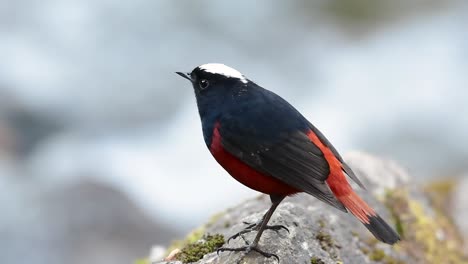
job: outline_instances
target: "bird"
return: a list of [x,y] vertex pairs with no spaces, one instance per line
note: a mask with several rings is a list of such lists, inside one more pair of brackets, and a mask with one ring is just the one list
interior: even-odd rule
[[268,258],[273,257],[279,261],[278,256],[261,250],[258,244],[264,230],[269,229],[277,230],[282,229],[289,230],[283,225],[267,225],[278,205],[287,197],[300,193],[306,193],[341,211],[351,213],[380,241],[389,244],[396,244],[400,239],[399,234],[377,214],[378,213],[360,197],[349,183],[348,178],[352,180],[365,189],[363,184],[324,135],[295,108],[283,98],[257,84],[235,69],[220,63],[208,63],[196,67],[190,72],[175,72],[191,82],[195,95],[205,143],[215,160],[237,181],[254,190],[269,195],[272,205],[258,222],[250,225],[245,229],[229,238],[227,242],[249,232],[257,231],[254,241],[238,248],[221,247],[218,251],[235,251],[248,253],[254,251]]

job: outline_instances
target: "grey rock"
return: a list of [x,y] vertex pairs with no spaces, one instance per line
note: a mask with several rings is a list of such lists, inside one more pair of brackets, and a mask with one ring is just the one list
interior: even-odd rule
[[[392,246],[377,241],[365,227],[350,214],[346,214],[331,207],[306,194],[301,194],[286,198],[279,206],[269,223],[284,225],[289,229],[289,233],[283,230],[277,232],[266,230],[260,241],[259,246],[264,251],[278,255],[282,264],[309,264],[313,258],[316,263],[336,264],[341,263],[351,264],[376,263],[468,263],[468,258],[463,254],[462,243],[457,234],[457,230],[450,218],[443,213],[445,208],[441,208],[441,203],[433,198],[440,194],[435,190],[428,194],[428,187],[410,183],[408,172],[392,161],[379,159],[364,153],[354,152],[345,156],[346,161],[370,191],[354,188],[387,222],[401,232],[402,237],[397,250]],[[220,216],[205,225],[204,232],[214,234],[222,234],[227,238],[245,227],[244,221],[252,223],[260,219],[270,205],[268,196],[262,195],[257,198],[249,200],[234,208],[228,209]],[[221,252],[218,256],[215,252],[205,255],[197,264],[213,264],[236,263],[255,264],[278,263],[272,258],[268,259],[252,251],[247,255],[237,252]],[[242,238],[238,238],[223,247],[240,247],[246,245]],[[254,240],[255,232],[244,235],[247,241]],[[153,259],[149,259],[157,263],[164,263]]]
[[[452,217],[460,232],[465,241],[468,241],[468,192],[467,193],[468,187],[468,172],[464,177],[460,178],[458,182],[452,195],[452,205],[453,207],[451,211],[452,213]],[[465,252],[468,252],[468,243],[465,243]]]
[[[310,263],[312,257],[316,257],[327,263],[336,263],[340,261],[347,263],[369,263],[368,257],[359,249],[360,241],[355,234],[365,237],[369,236],[368,232],[354,217],[327,206],[309,195],[301,194],[285,200],[274,214],[271,224],[281,224],[287,226],[290,232],[281,231],[278,233],[266,231],[260,242],[261,249],[276,254],[280,257],[282,263]],[[210,233],[221,233],[227,237],[241,230],[244,226],[241,221],[253,222],[258,220],[269,206],[270,202],[267,196],[262,196],[258,199],[250,200],[234,210],[229,210],[218,222],[206,231]],[[236,263],[239,259],[240,254],[232,253],[221,253],[219,259],[212,254],[207,256],[199,263]],[[272,260],[255,254],[250,254],[243,263],[273,263]],[[372,202],[376,210],[388,216],[384,207],[374,200]],[[244,242],[240,239],[229,243],[229,247],[241,247]],[[226,221],[235,221],[234,225],[228,229],[224,228]],[[255,233],[246,234],[247,240],[252,241]],[[390,246],[381,244],[383,250],[392,251]],[[331,239],[331,243],[327,242],[327,237]],[[318,239],[325,236],[325,241]]]
[[[269,224],[279,224],[284,225],[289,229],[289,233],[283,230],[277,232],[266,230],[259,243],[261,250],[278,255],[282,264],[291,263],[311,263],[311,258],[316,258],[327,264],[346,263],[375,263],[369,259],[368,252],[362,248],[368,248],[367,241],[371,240],[371,235],[363,225],[350,214],[341,212],[323,203],[310,195],[298,194],[283,201],[275,212]],[[408,177],[406,171],[391,161],[381,160],[366,154],[357,152],[346,156],[346,160],[367,187],[375,193],[369,192],[355,188],[359,193],[383,218],[392,223],[390,214],[385,206],[375,198],[387,188],[393,188],[406,182]],[[220,218],[206,228],[206,232],[223,234],[226,238],[245,228],[244,222],[252,223],[260,219],[270,205],[268,196],[262,195],[255,199],[249,200],[232,209],[228,209]],[[229,263],[276,263],[273,258],[268,259],[254,252],[241,259],[242,253],[223,252],[218,255],[214,253],[209,254],[197,263],[210,263],[214,264]],[[382,250],[388,255],[397,259],[404,258],[404,256],[394,254],[391,246],[379,242],[375,247]],[[244,241],[239,238],[223,246],[228,247],[239,247],[244,246]],[[247,241],[252,241],[256,233],[252,232],[245,235]]]
[[409,174],[405,169],[392,160],[382,159],[363,152],[353,151],[343,156],[347,163],[359,177],[368,190],[372,192],[374,195],[379,196],[384,194],[385,190],[392,189],[405,184],[409,182]]

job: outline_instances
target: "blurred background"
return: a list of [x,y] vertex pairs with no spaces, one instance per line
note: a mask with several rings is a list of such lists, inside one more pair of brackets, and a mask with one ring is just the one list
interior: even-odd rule
[[430,178],[464,175],[468,170],[468,1],[409,1],[337,0],[289,1],[273,4],[269,1],[172,1],[46,0],[40,1],[0,0],[0,263],[130,263],[135,259],[146,256],[152,244],[165,244],[204,222],[211,215],[257,194],[236,182],[223,171],[206,150],[191,86],[173,72],[191,70],[198,65],[210,62],[222,62],[237,69],[259,84],[280,94],[294,105],[318,127],[342,153],[357,149],[395,160],[407,167],[418,183]]

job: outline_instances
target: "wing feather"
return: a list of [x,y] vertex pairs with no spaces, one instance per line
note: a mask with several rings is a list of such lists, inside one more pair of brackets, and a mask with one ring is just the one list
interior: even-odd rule
[[320,149],[314,144],[310,140],[305,133],[298,131],[290,133],[285,133],[274,140],[264,140],[261,135],[253,130],[246,134],[246,130],[240,131],[232,131],[232,126],[226,128],[221,125],[220,129],[221,139],[221,143],[224,149],[247,164],[254,169],[279,180],[293,187],[301,190],[343,211],[347,211],[344,207],[335,197],[328,186],[325,182],[329,174],[329,166]]

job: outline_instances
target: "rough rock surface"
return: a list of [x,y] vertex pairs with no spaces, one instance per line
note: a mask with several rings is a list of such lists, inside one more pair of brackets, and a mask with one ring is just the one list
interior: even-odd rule
[[[453,191],[453,198],[452,202],[453,206],[452,210],[453,218],[463,237],[465,241],[468,241],[468,181],[468,173],[466,173],[459,181]],[[468,255],[468,243],[465,243],[465,251]]]
[[[377,241],[352,215],[341,212],[308,195],[300,194],[286,199],[280,204],[269,224],[279,224],[287,226],[290,232],[282,231],[278,233],[266,230],[259,243],[261,250],[279,255],[281,264],[292,263],[385,263],[389,264],[408,263],[468,263],[462,256],[459,238],[447,218],[439,213],[421,187],[408,184],[408,173],[392,161],[381,160],[363,153],[352,153],[344,158],[367,187],[368,191],[357,189],[360,194],[376,211],[402,234],[403,241],[393,247]],[[244,222],[256,222],[271,205],[268,196],[262,195],[255,199],[249,200],[214,217],[205,225],[189,236],[193,243],[193,236],[200,236],[204,233],[221,234],[227,238],[245,227]],[[261,263],[277,263],[273,258],[267,259],[253,251],[243,258],[241,253],[223,252],[218,255],[214,253],[207,254],[196,263]],[[244,241],[239,238],[223,246],[239,247],[244,245]],[[244,236],[250,241],[255,237],[255,231]],[[171,263],[150,259],[154,263]]]

